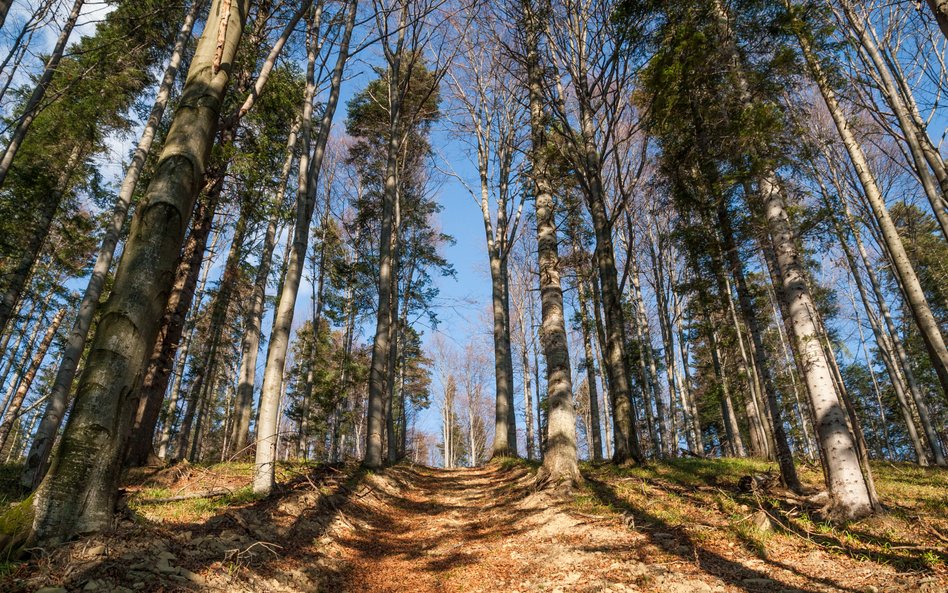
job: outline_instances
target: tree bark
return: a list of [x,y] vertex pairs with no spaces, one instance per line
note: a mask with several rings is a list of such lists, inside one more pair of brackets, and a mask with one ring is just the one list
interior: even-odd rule
[[13,0],[0,0],[0,29],[4,24],[10,8],[13,4]]
[[[724,427],[730,453],[733,457],[745,457],[746,453],[735,413],[728,382],[721,359],[716,330],[712,328],[708,333],[711,356],[715,374],[721,390],[721,399],[722,415],[724,422]],[[715,321],[710,317],[705,321],[710,325],[714,325]]]
[[256,377],[256,366],[260,344],[262,319],[265,308],[266,289],[269,279],[273,254],[276,244],[278,227],[281,216],[288,181],[291,173],[294,154],[301,122],[297,120],[291,130],[287,144],[287,154],[281,173],[280,188],[272,205],[273,210],[265,234],[244,331],[241,347],[242,352],[237,390],[234,428],[231,438],[234,451],[239,455],[248,445],[253,403],[253,394]]
[[[927,456],[917,430],[911,409],[906,398],[906,377],[911,387],[913,398],[917,402],[923,402],[919,408],[920,418],[930,442],[936,463],[944,466],[945,460],[938,445],[938,439],[928,417],[928,411],[924,401],[921,397],[908,360],[897,334],[894,334],[895,348],[884,332],[872,308],[865,285],[854,255],[839,220],[836,215],[832,213],[832,220],[836,235],[847,261],[850,272],[867,314],[881,357],[889,375],[906,424],[907,431],[915,449],[917,462],[921,465],[928,465]],[[885,308],[883,314],[888,320],[890,332],[895,329],[887,305],[883,299],[881,306]],[[827,193],[820,183],[824,201],[829,213],[834,212]],[[848,208],[844,203],[844,214],[848,217]],[[861,255],[866,252],[859,241]],[[855,235],[855,229],[850,219],[850,227]],[[879,290],[876,296],[882,296]]]
[[382,466],[383,436],[387,390],[387,367],[390,355],[391,318],[388,312],[396,295],[392,292],[392,279],[395,273],[395,257],[392,239],[395,227],[395,212],[398,190],[398,157],[401,147],[403,108],[403,102],[407,87],[401,68],[408,16],[408,4],[401,7],[395,50],[386,47],[385,51],[389,66],[389,136],[386,148],[386,162],[384,174],[383,203],[380,229],[377,320],[373,343],[369,377],[369,386],[367,440],[364,463],[368,468],[377,468]]
[[773,173],[767,173],[760,180],[760,207],[767,221],[775,258],[779,300],[784,311],[801,361],[800,370],[806,381],[815,417],[817,431],[825,458],[825,471],[834,514],[849,519],[870,515],[873,511],[868,489],[857,454],[855,440],[847,425],[845,413],[841,410],[829,364],[821,344],[815,304],[810,294],[797,245],[797,238],[791,228],[787,213],[782,189]]
[[[634,248],[630,248],[630,253],[632,258],[630,280],[632,301],[635,307],[635,322],[637,335],[641,349],[641,362],[643,369],[643,394],[645,402],[647,420],[655,454],[661,457],[669,455],[668,428],[665,408],[658,380],[658,374],[652,347],[652,340],[639,280],[640,271],[636,257],[633,252]],[[654,398],[656,419],[652,422],[651,418],[652,407],[649,402],[648,393]],[[633,240],[630,236],[630,246]],[[608,318],[606,322],[608,328]]]
[[676,408],[677,392],[674,341],[669,318],[670,311],[668,305],[664,268],[665,262],[665,254],[662,247],[663,241],[662,237],[655,238],[651,227],[649,227],[649,251],[651,258],[653,277],[655,289],[657,312],[662,340],[666,374],[669,396],[669,409],[670,429],[668,453],[674,457],[678,452],[679,434],[677,429]]
[[[302,122],[304,153],[300,163],[300,188],[297,204],[297,214],[293,232],[293,242],[286,273],[275,313],[261,395],[257,429],[257,443],[253,489],[257,494],[268,493],[272,489],[274,482],[280,403],[289,337],[303,266],[308,249],[309,231],[315,205],[315,192],[336,107],[338,103],[344,67],[348,57],[350,40],[355,19],[357,0],[351,0],[346,4],[347,13],[330,82],[330,89],[314,143],[309,143],[315,83],[308,85],[304,114]],[[309,68],[313,69],[315,58],[313,54]]]
[[21,482],[25,486],[32,489],[38,485],[45,472],[56,434],[60,427],[77,369],[114,255],[117,243],[124,228],[134,191],[168,102],[186,44],[190,38],[193,25],[205,3],[203,0],[195,0],[178,33],[149,115],[114,205],[113,212],[71,331],[62,353],[62,359],[53,384],[48,402],[31,445]]
[[948,402],[948,350],[938,324],[931,311],[929,304],[880,191],[865,154],[850,126],[819,62],[813,54],[805,37],[798,36],[807,61],[855,169],[874,217],[879,225],[884,243],[891,260],[893,271],[903,290],[910,310],[922,337],[932,364],[939,379],[944,397]]
[[935,17],[939,27],[946,38],[948,38],[948,0],[926,0]]
[[751,337],[750,348],[765,391],[778,463],[783,484],[793,492],[801,492],[801,485],[795,467],[789,441],[785,429],[776,387],[767,357],[767,352],[763,337],[763,326],[753,305],[742,262],[737,246],[729,212],[723,203],[718,208],[718,219],[723,237],[724,249],[735,283],[742,315]]
[[[526,20],[524,24],[526,36],[525,59],[528,83],[534,188],[536,200],[537,247],[541,298],[541,341],[546,361],[547,393],[548,406],[547,435],[542,469],[538,475],[538,482],[571,487],[582,482],[578,464],[574,407],[572,401],[572,383],[561,288],[554,201],[548,177],[548,165],[546,161],[547,140],[545,131],[546,119],[543,107],[543,70],[540,62],[539,47],[546,5],[539,7],[523,1],[522,6]],[[613,349],[612,354],[621,354],[621,350]]]
[[602,438],[600,424],[599,398],[597,384],[595,358],[592,346],[591,331],[591,323],[588,310],[588,293],[585,281],[581,276],[577,275],[577,286],[578,290],[585,359],[584,366],[586,371],[589,397],[589,406],[591,439],[590,446],[593,461],[598,461],[602,460]]
[[[846,17],[879,76],[880,89],[897,120],[909,149],[912,165],[928,198],[944,238],[948,241],[948,178],[945,174],[943,162],[936,149],[932,147],[926,131],[917,124],[885,59],[870,29],[871,25],[856,15],[849,0],[839,2]],[[839,129],[836,112],[842,117],[842,112],[835,95],[806,37],[797,33],[806,60]],[[852,131],[847,126],[847,132],[839,131],[848,150],[850,141],[855,142]],[[937,186],[929,168],[930,164],[940,175],[941,187]],[[860,166],[853,161],[861,180]],[[944,9],[946,0],[936,0]],[[937,163],[929,163],[934,158]]]
[[125,442],[137,404],[137,394],[146,360],[156,341],[159,321],[169,296],[175,265],[195,200],[200,191],[233,62],[249,8],[248,0],[214,0],[207,25],[196,49],[185,85],[152,180],[136,214],[115,279],[112,295],[104,309],[77,392],[74,408],[63,434],[61,447],[36,495],[35,514],[31,539],[38,546],[54,544],[79,534],[98,531],[109,526],[117,494]]

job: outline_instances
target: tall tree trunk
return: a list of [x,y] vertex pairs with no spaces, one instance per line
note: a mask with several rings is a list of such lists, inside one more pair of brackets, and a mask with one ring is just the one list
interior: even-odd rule
[[[615,424],[616,445],[613,460],[620,463],[630,460],[642,461],[634,417],[634,408],[631,403],[631,388],[626,349],[626,327],[618,282],[610,217],[606,207],[605,194],[601,177],[601,162],[591,140],[586,140],[586,168],[594,173],[589,175],[586,199],[593,223],[595,238],[595,260],[601,292],[606,334],[605,368],[609,376],[609,390],[615,405],[614,416],[623,420]],[[594,135],[592,117],[587,117],[583,123],[584,135]]]
[[[641,351],[644,379],[643,385],[649,429],[652,436],[654,451],[657,456],[668,456],[668,436],[670,432],[668,428],[665,408],[658,380],[658,374],[652,347],[652,339],[639,281],[640,270],[633,249],[629,252],[632,258],[630,278],[631,296],[635,307],[636,329],[641,347]],[[654,401],[656,417],[654,423],[651,419],[651,406],[648,401],[647,393],[650,393]],[[630,235],[630,245],[633,240]],[[606,323],[608,328],[608,319]]]
[[948,0],[927,0],[928,5],[929,5],[944,36],[948,39]]
[[272,205],[273,210],[265,234],[261,253],[251,296],[250,308],[247,313],[244,333],[241,346],[241,359],[236,398],[235,418],[231,440],[234,451],[239,454],[248,446],[252,414],[254,385],[256,378],[256,365],[260,346],[262,317],[265,309],[266,288],[269,280],[273,254],[276,245],[278,226],[281,218],[287,185],[292,169],[294,153],[301,122],[297,120],[291,129],[287,143],[287,154],[281,172],[279,189]]
[[396,297],[393,293],[392,286],[396,263],[392,239],[395,229],[395,212],[398,194],[398,160],[401,149],[403,112],[403,102],[408,84],[402,80],[402,48],[405,40],[408,15],[408,3],[401,7],[395,52],[389,48],[385,49],[389,64],[389,124],[382,198],[382,212],[380,228],[378,288],[379,293],[376,328],[374,336],[369,376],[369,386],[367,440],[364,463],[368,468],[377,468],[382,466],[383,436],[387,387],[387,371],[390,353],[391,316],[387,313]]
[[[181,457],[176,454],[182,449],[173,445],[171,440],[177,409],[177,404],[179,400],[191,345],[194,341],[195,334],[197,330],[197,317],[207,283],[209,274],[214,263],[213,255],[216,251],[216,246],[223,233],[217,232],[207,251],[212,255],[203,264],[203,270],[198,288],[192,301],[190,312],[186,314],[188,333],[182,345],[178,350],[175,371],[175,379],[171,389],[171,395],[167,412],[158,445],[158,455],[160,459],[166,460],[173,455],[175,459]],[[184,251],[188,253],[188,241]]]
[[385,373],[385,393],[386,427],[385,431],[387,460],[393,465],[397,460],[396,441],[396,422],[394,411],[396,369],[400,363],[398,346],[400,333],[398,312],[399,296],[400,244],[399,239],[400,218],[399,197],[396,193],[395,212],[392,233],[392,281],[388,325],[388,344],[389,348]]
[[[746,453],[735,413],[729,385],[721,358],[716,329],[711,328],[708,333],[711,356],[715,374],[721,390],[721,406],[725,432],[731,456],[738,457],[745,457]],[[712,326],[715,322],[709,317],[706,322]]]
[[206,163],[212,145],[229,76],[249,8],[248,0],[214,0],[206,27],[196,49],[184,88],[151,182],[133,220],[132,229],[116,274],[112,295],[104,309],[77,392],[74,408],[62,438],[62,445],[36,495],[32,540],[37,545],[51,545],[77,534],[98,531],[109,526],[117,494],[125,442],[137,404],[137,392],[147,358],[156,341],[159,320],[167,302],[175,266],[193,206],[202,185]]
[[591,323],[588,310],[588,293],[584,279],[577,274],[577,289],[578,287],[585,360],[584,365],[586,371],[589,397],[589,407],[591,439],[590,447],[593,461],[598,461],[602,460],[602,440],[600,424],[599,398],[597,386],[595,358],[592,346],[591,331]]
[[741,312],[751,338],[750,347],[760,377],[762,381],[769,411],[777,458],[783,484],[794,492],[800,492],[801,486],[795,467],[789,441],[785,429],[775,383],[767,357],[767,352],[763,337],[764,328],[752,301],[744,270],[744,266],[738,250],[730,215],[725,204],[720,204],[718,208],[718,221],[722,232],[725,254],[732,274],[734,278]]
[[[547,149],[546,122],[543,106],[543,71],[540,61],[539,44],[544,25],[546,3],[539,7],[523,1],[526,39],[526,64],[530,112],[533,176],[536,205],[537,246],[541,300],[541,338],[546,364],[548,410],[547,433],[542,470],[537,478],[542,482],[569,487],[582,481],[578,465],[574,406],[572,402],[572,383],[561,288],[554,201],[549,183],[547,158],[544,153]],[[621,359],[616,361],[615,357],[622,354],[622,347],[610,342],[610,364],[624,364]],[[621,391],[621,386],[612,385],[614,390]]]
[[834,514],[844,518],[856,518],[873,513],[869,492],[857,453],[855,440],[847,425],[846,416],[840,406],[828,361],[821,345],[816,309],[807,284],[805,273],[798,250],[796,237],[790,225],[782,189],[774,175],[770,172],[760,179],[760,207],[766,218],[775,256],[779,298],[801,360],[800,370],[806,381],[815,416],[817,432],[825,455],[825,470]]
[[309,85],[304,110],[310,112],[302,120],[304,144],[304,154],[300,163],[300,188],[297,204],[297,214],[293,231],[293,242],[289,257],[287,270],[274,316],[274,329],[271,335],[260,403],[253,489],[257,493],[268,493],[272,488],[274,481],[280,402],[289,336],[309,240],[309,230],[315,205],[315,192],[336,107],[338,103],[344,67],[348,57],[350,40],[355,19],[357,0],[349,0],[346,7],[347,13],[342,34],[336,52],[336,61],[331,75],[329,95],[326,102],[315,140],[311,146],[309,142],[315,84]]
[[526,431],[526,437],[527,459],[532,460],[536,458],[534,441],[535,437],[534,430],[533,405],[531,390],[531,370],[525,335],[521,345],[521,361],[523,372],[524,403]]
[[[897,362],[892,345],[879,324],[878,318],[873,312],[864,281],[854,255],[838,218],[832,214],[832,220],[836,236],[846,258],[850,271],[868,317],[881,357],[889,375],[906,424],[907,431],[916,453],[916,459],[920,465],[927,465],[928,461],[923,445],[919,437],[911,409],[906,398],[905,380],[906,374],[902,371],[907,368],[907,374],[912,372],[903,348],[898,348],[899,356]],[[923,424],[927,421],[926,431],[936,460],[940,458],[939,466],[945,462],[938,444],[938,440],[931,426],[924,403],[919,393],[915,401],[922,401],[925,413],[921,419]],[[828,212],[834,212],[827,193],[821,184],[823,198]],[[912,376],[913,397],[918,391],[917,385]],[[848,209],[844,205],[844,210],[848,215]]]
[[0,160],[0,188],[4,185],[5,179],[11,167],[15,157],[39,111],[40,104],[43,100],[63,56],[66,46],[78,19],[85,0],[75,0],[48,59],[43,72],[36,84],[30,97],[25,105],[14,129],[9,142]]
[[[948,402],[948,350],[938,324],[931,311],[929,304],[893,221],[890,215],[862,147],[857,140],[819,63],[811,51],[807,40],[800,35],[799,40],[808,63],[856,171],[873,215],[879,225],[884,243],[890,257],[894,273],[902,288],[911,311],[941,385],[944,397]],[[943,231],[948,239],[948,218],[943,225]],[[944,215],[944,206],[939,209]]]
[[[495,428],[491,456],[496,457],[517,456],[516,426],[510,427],[511,413],[514,409],[510,330],[509,298],[507,293],[508,285],[506,275],[506,254],[500,254],[500,245],[491,237],[494,247],[490,254],[491,290],[492,296],[495,390]],[[512,431],[514,438],[510,439]]]
[[651,225],[649,231],[649,252],[651,260],[656,299],[657,311],[662,339],[666,374],[669,396],[669,429],[667,452],[671,456],[677,456],[679,439],[675,410],[677,395],[675,376],[675,359],[673,339],[668,317],[669,311],[665,286],[664,267],[664,255],[662,247],[663,239],[655,237]]
[[[948,241],[948,178],[945,174],[943,162],[927,137],[927,131],[918,125],[879,47],[871,28],[872,24],[856,14],[849,0],[842,0],[840,4],[847,20],[876,71],[881,92],[896,118],[909,151],[911,163],[928,198],[944,238]],[[805,34],[797,34],[806,60],[839,129],[836,110],[842,118],[842,113],[834,92],[813,52]],[[847,132],[839,130],[848,151],[853,134],[847,126]],[[938,186],[929,168],[932,164],[940,174],[942,185]],[[853,158],[861,183],[863,174]],[[937,163],[929,163],[933,156]],[[938,0],[941,5],[945,0]]]
[[195,0],[178,33],[149,115],[121,187],[88,283],[67,341],[63,349],[61,362],[54,381],[46,408],[32,442],[21,482],[26,488],[35,488],[44,475],[55,437],[60,427],[77,369],[114,255],[115,250],[126,221],[133,194],[170,96],[186,44],[190,38],[193,25],[205,1]]
[[11,7],[13,3],[13,0],[0,0],[0,29],[4,25],[6,18]]
[[18,416],[25,398],[41,365],[65,315],[66,309],[60,309],[52,319],[43,338],[34,354],[28,367],[22,376],[14,396],[6,408],[0,427],[0,451],[4,448],[13,426]]
[[[691,380],[689,370],[689,362],[688,349],[683,327],[683,313],[680,296],[677,291],[673,291],[673,297],[674,323],[681,363],[680,390],[682,397],[686,424],[689,430],[691,437],[689,444],[697,454],[704,454],[704,444],[696,402],[691,391]],[[676,284],[673,279],[672,285]]]
[[152,451],[152,430],[170,379],[175,357],[193,301],[214,218],[221,195],[223,181],[220,177],[215,184],[196,206],[191,229],[175,271],[175,280],[162,317],[157,340],[150,356],[139,393],[138,405],[131,429],[126,462],[133,466],[143,465]]

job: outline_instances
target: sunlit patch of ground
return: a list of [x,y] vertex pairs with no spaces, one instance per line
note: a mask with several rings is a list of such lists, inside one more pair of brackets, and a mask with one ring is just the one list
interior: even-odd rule
[[[585,485],[567,497],[534,489],[535,464],[511,460],[482,468],[449,471],[403,464],[374,474],[353,465],[281,465],[278,488],[269,498],[256,498],[249,489],[251,465],[232,463],[206,467],[185,465],[138,471],[128,477],[124,508],[112,532],[79,541],[21,563],[8,565],[0,590],[32,593],[43,587],[63,587],[68,591],[229,591],[376,593],[387,592],[660,592],[664,593],[877,591],[939,593],[946,590],[946,499],[948,472],[886,463],[875,468],[877,485],[887,512],[882,516],[838,526],[821,520],[817,508],[778,489],[741,491],[740,478],[775,471],[772,465],[761,461],[687,459],[641,467],[585,466]],[[801,468],[803,480],[814,491],[819,487],[819,468]]]

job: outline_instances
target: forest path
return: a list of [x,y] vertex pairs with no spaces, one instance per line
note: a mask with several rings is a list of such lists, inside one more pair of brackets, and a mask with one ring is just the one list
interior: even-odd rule
[[[827,531],[757,533],[753,519],[762,501],[738,491],[737,474],[721,480],[727,462],[699,464],[682,473],[681,464],[632,469],[605,464],[584,467],[585,484],[569,497],[536,489],[535,474],[527,463],[515,462],[468,469],[446,470],[402,464],[371,473],[356,465],[286,466],[279,485],[269,497],[253,498],[246,486],[250,465],[224,465],[214,470],[184,464],[144,472],[148,487],[130,483],[130,508],[118,515],[115,529],[64,545],[0,576],[0,591],[15,593],[57,592],[175,593],[180,592],[276,593],[948,593],[945,546],[927,544],[933,567],[924,569],[908,555],[917,536],[887,531],[902,524],[893,516],[880,516],[849,527],[836,538]],[[923,489],[937,508],[943,508],[941,481]],[[230,496],[204,498],[209,488],[230,489]],[[158,504],[154,500],[170,494],[185,498]]]
[[417,466],[393,468],[367,479],[370,489],[357,504],[350,504],[340,512],[345,516],[346,528],[333,530],[334,550],[328,553],[339,561],[332,589],[349,593],[410,592],[414,593],[564,591],[625,592],[651,590],[673,593],[699,593],[734,590],[718,579],[710,578],[693,564],[674,556],[675,567],[652,556],[661,550],[645,544],[646,535],[628,528],[623,518],[583,514],[571,508],[562,499],[534,490],[532,473],[524,469],[505,469],[495,466],[469,469],[445,470]]

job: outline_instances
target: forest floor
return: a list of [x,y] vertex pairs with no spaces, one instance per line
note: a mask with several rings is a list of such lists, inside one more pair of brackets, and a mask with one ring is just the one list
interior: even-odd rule
[[[279,487],[268,498],[256,499],[249,490],[249,463],[202,467],[183,464],[129,475],[124,508],[111,532],[77,541],[46,553],[34,549],[31,560],[4,565],[0,590],[13,593],[222,591],[239,592],[425,593],[434,592],[651,592],[674,593],[885,592],[944,593],[948,588],[948,472],[882,463],[875,469],[877,484],[887,512],[883,515],[841,526],[819,521],[817,510],[777,489],[739,488],[741,476],[766,474],[773,467],[761,461],[691,459],[631,468],[602,465],[584,467],[585,486],[568,496],[535,490],[535,465],[512,461],[473,469],[443,470],[403,464],[374,474],[353,466],[281,466]],[[804,480],[815,487],[819,469],[803,467]]]

